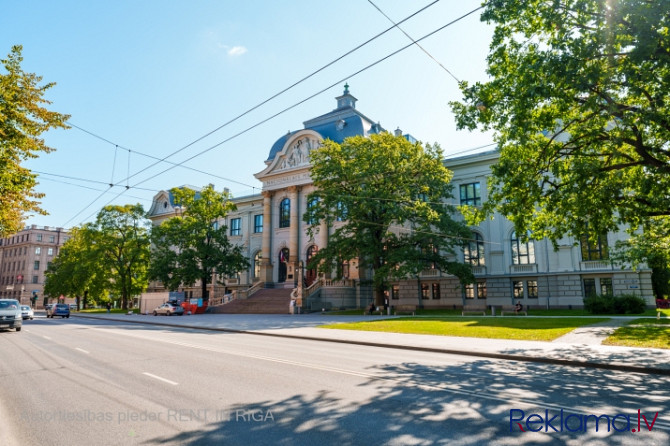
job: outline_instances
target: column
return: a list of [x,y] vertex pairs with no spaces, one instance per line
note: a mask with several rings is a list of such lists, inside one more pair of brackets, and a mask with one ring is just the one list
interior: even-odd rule
[[[330,228],[328,224],[324,219],[320,224],[319,232],[320,238],[319,246],[319,250],[326,248],[328,244],[329,234],[329,230]],[[325,278],[330,279],[332,275],[330,271],[325,272]]]
[[261,280],[265,282],[273,282],[273,268],[271,244],[272,238],[272,222],[271,218],[272,210],[272,193],[268,191],[263,191],[263,224],[262,247],[261,276]]
[[299,220],[298,186],[292,186],[288,188],[291,207],[290,210],[290,221],[289,244],[289,257],[288,261],[289,265],[289,271],[293,271],[294,282],[297,282],[297,274],[299,255],[299,231],[302,223]]

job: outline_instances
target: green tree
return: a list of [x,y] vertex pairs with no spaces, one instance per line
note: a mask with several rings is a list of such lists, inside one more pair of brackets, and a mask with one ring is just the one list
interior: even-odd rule
[[670,4],[666,1],[629,0],[489,0],[482,16],[483,21],[496,24],[488,58],[489,81],[475,84],[461,83],[464,101],[452,103],[459,128],[493,130],[500,149],[500,161],[493,167],[489,199],[478,219],[497,210],[514,222],[518,234],[531,229],[535,238],[548,237],[555,242],[564,235],[578,236],[587,233],[593,236],[624,227],[639,237],[654,227],[667,242],[670,238],[670,92]]
[[102,264],[102,269],[107,276],[107,286],[111,294],[121,299],[121,309],[128,309],[128,299],[143,292],[148,284],[148,271],[150,260],[150,242],[148,226],[144,209],[140,204],[120,206],[106,206],[101,210],[96,219],[95,223],[91,224],[91,244],[93,248],[93,253]]
[[40,151],[47,153],[54,150],[47,146],[40,135],[51,128],[68,128],[65,123],[70,116],[50,111],[42,106],[51,103],[43,97],[46,91],[56,84],[50,83],[39,85],[42,78],[32,73],[26,73],[21,69],[22,55],[22,46],[13,46],[8,58],[0,60],[7,72],[0,75],[0,236],[4,237],[21,229],[26,212],[47,213],[39,207],[38,199],[44,195],[34,191],[36,184],[36,175],[29,170],[21,166],[22,161],[37,157]]
[[90,229],[85,226],[81,228],[73,228],[70,232],[70,238],[61,248],[58,254],[47,269],[44,290],[45,295],[56,296],[64,295],[76,298],[79,307],[81,297],[83,308],[87,308],[89,300],[98,300],[105,295],[108,275],[104,272],[100,258],[95,251],[92,242],[93,234]]
[[310,194],[304,221],[308,223],[310,236],[318,232],[321,220],[332,226],[336,220],[341,220],[328,240],[327,246],[319,250],[308,267],[327,272],[334,270],[342,261],[357,258],[363,271],[367,268],[371,269],[376,303],[381,304],[390,279],[401,279],[416,275],[430,265],[457,276],[466,282],[473,280],[470,267],[454,260],[455,256],[454,246],[460,246],[471,236],[470,229],[451,218],[455,208],[447,203],[452,199],[451,174],[442,164],[442,152],[438,146],[425,146],[385,133],[367,138],[359,136],[348,138],[341,144],[326,140],[320,148],[310,153],[311,175],[316,191]]
[[149,277],[153,280],[160,280],[169,290],[176,290],[181,286],[192,286],[200,280],[203,299],[208,300],[207,287],[214,279],[214,274],[225,276],[232,276],[249,267],[249,262],[242,252],[242,247],[231,243],[226,234],[227,226],[219,224],[235,206],[228,192],[218,192],[210,185],[197,192],[188,188],[175,188],[171,190],[175,203],[180,209],[180,216],[169,219],[152,228],[151,237],[153,248]]

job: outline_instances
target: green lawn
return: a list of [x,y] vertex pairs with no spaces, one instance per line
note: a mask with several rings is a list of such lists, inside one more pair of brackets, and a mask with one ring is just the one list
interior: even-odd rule
[[341,323],[321,326],[322,328],[421,334],[468,337],[544,341],[551,341],[581,326],[587,325],[608,320],[607,318],[527,318],[520,317],[480,318],[463,317],[453,318],[440,318],[424,317],[422,318],[409,318],[387,319],[376,321],[366,321],[351,323]]
[[636,319],[632,321],[627,325],[619,328],[602,343],[602,344],[634,347],[670,349],[670,319],[664,318],[660,319]]
[[[606,317],[612,315],[593,315],[585,310],[581,309],[530,309],[527,314],[534,316],[584,316],[593,317],[602,316]],[[417,309],[416,314],[420,316],[460,316],[462,309]],[[656,316],[658,310],[661,312],[661,317],[670,318],[670,309],[649,309],[639,316]],[[353,309],[351,310],[344,310],[327,312],[331,315],[363,315],[364,309]],[[490,315],[490,310],[486,312]],[[499,307],[496,312],[499,313]],[[636,316],[638,315],[627,315],[630,316]]]

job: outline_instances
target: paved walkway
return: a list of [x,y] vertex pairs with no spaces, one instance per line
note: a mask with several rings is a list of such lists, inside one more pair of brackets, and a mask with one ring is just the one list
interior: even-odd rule
[[561,343],[565,343],[577,345],[599,345],[618,328],[626,324],[636,318],[632,317],[617,317],[604,322],[600,322],[595,324],[580,327],[554,340],[553,342]]
[[126,322],[158,325],[165,327],[178,327],[233,332],[241,332],[258,335],[287,337],[299,339],[332,342],[341,342],[387,348],[419,350],[473,356],[617,370],[631,372],[670,375],[670,350],[608,346],[599,344],[608,331],[626,323],[628,318],[616,318],[609,323],[585,327],[552,342],[526,341],[458,337],[344,330],[317,328],[322,324],[377,319],[381,316],[336,316],[316,314],[292,315],[241,315],[209,314],[175,317],[157,317],[145,315],[130,315],[108,314],[87,315],[72,313],[76,317],[116,320]]

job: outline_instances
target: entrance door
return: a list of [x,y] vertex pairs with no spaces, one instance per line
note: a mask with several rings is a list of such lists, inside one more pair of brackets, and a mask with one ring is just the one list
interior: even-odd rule
[[278,282],[281,283],[285,282],[287,277],[287,263],[289,256],[289,252],[288,248],[284,248],[279,252],[278,267]]
[[[305,273],[305,283],[308,288],[315,280],[317,276],[317,272],[316,267],[312,269],[307,269]],[[318,247],[315,245],[313,245],[308,248],[306,257],[307,265],[308,265],[313,256],[318,252]]]

